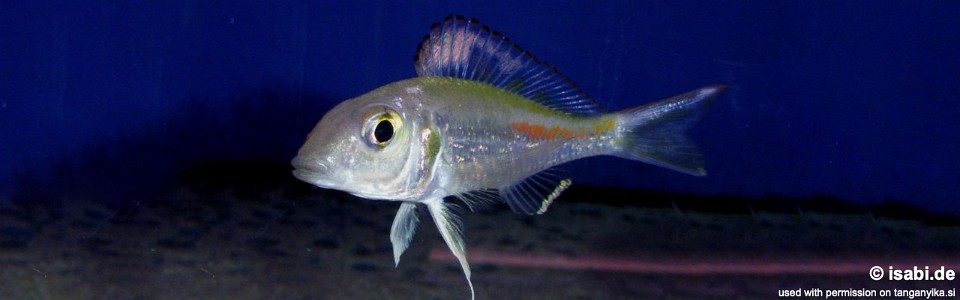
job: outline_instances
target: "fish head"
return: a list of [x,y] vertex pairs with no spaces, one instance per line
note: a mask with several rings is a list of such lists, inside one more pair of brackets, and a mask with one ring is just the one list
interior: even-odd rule
[[[404,89],[393,89],[388,86],[343,102],[326,113],[312,131],[292,162],[295,169],[292,173],[296,178],[320,187],[341,190],[363,198],[374,199],[399,200],[418,198],[423,192],[432,174],[432,159],[427,157],[427,143],[439,144],[437,141],[428,141],[421,137],[426,133],[429,138],[437,138],[427,126],[417,94],[404,92]],[[430,151],[435,159],[436,151]]]

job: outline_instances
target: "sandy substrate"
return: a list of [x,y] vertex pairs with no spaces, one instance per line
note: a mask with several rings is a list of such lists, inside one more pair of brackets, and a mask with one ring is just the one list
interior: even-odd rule
[[[85,200],[66,199],[60,207],[0,205],[0,299],[464,299],[470,297],[466,282],[426,214],[415,239],[398,267],[394,268],[388,233],[397,203],[362,200],[334,192],[284,186],[256,195],[238,195],[232,192],[196,193],[184,187],[159,202],[109,206]],[[473,280],[478,299],[772,299],[785,289],[955,289],[960,281],[874,281],[867,275],[871,266],[906,268],[916,265],[960,271],[960,227],[924,225],[920,220],[896,220],[864,214],[788,213],[699,213],[667,208],[601,205],[563,197],[543,216],[517,216],[504,206],[477,213],[463,212],[468,253],[473,265]]]

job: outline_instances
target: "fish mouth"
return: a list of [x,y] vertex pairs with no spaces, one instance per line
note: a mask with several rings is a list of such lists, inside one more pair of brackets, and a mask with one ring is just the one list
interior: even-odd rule
[[318,160],[306,158],[300,156],[296,156],[291,163],[294,168],[292,172],[294,177],[300,180],[320,187],[329,188],[333,188],[336,184],[330,180],[330,168]]

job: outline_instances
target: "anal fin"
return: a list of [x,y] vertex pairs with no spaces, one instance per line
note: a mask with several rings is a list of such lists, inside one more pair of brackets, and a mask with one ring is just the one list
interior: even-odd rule
[[520,214],[525,214],[529,215],[545,213],[550,204],[566,189],[571,185],[571,180],[557,177],[543,172],[538,174],[531,176],[513,185],[498,189],[499,194],[513,211]]

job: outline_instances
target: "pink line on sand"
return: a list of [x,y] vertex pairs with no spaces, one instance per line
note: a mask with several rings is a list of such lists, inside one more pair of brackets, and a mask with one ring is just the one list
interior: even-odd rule
[[[514,267],[545,268],[615,272],[690,275],[732,274],[753,275],[777,275],[800,274],[835,275],[862,274],[867,275],[871,267],[880,266],[886,272],[890,266],[900,269],[929,266],[932,272],[941,266],[957,266],[958,262],[935,258],[928,261],[919,260],[914,264],[901,261],[891,262],[889,258],[868,259],[864,258],[856,260],[837,258],[777,259],[761,258],[719,259],[700,258],[695,259],[676,257],[626,258],[621,257],[581,256],[574,257],[568,256],[539,254],[498,253],[481,249],[471,249],[467,256],[470,264],[485,264]],[[428,259],[432,261],[457,263],[455,257],[445,248],[435,248],[430,251]]]

